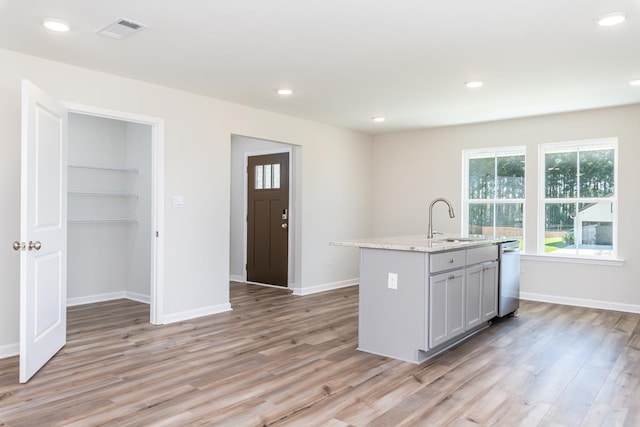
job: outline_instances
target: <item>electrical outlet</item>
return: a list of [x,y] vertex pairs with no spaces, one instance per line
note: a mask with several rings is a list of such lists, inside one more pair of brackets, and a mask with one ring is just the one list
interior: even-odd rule
[[391,289],[397,289],[398,275],[395,273],[388,273],[388,288]]

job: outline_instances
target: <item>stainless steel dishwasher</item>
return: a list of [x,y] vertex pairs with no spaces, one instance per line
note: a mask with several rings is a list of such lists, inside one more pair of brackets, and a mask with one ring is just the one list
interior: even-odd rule
[[515,240],[503,242],[499,246],[500,267],[499,276],[499,288],[498,317],[503,317],[515,312],[519,308],[520,290],[520,256],[519,241]]

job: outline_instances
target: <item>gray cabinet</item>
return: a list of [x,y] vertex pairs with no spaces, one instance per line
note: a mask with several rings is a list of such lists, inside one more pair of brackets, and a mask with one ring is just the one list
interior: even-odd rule
[[466,301],[465,312],[466,330],[469,330],[497,316],[498,261],[492,261],[476,265],[466,268],[465,287],[465,297]]
[[492,319],[497,316],[498,294],[498,261],[493,261],[483,265],[482,278],[482,321],[487,321]]
[[482,304],[483,286],[483,265],[477,265],[466,269],[466,312],[466,329],[468,330],[477,326],[482,322],[483,315],[482,317],[483,308]]
[[434,275],[429,278],[429,304],[428,327],[428,344],[429,348],[433,348],[465,332],[465,300],[464,281],[465,277],[464,268]]
[[495,244],[481,247],[457,250],[429,255],[429,272],[428,295],[429,301],[426,331],[428,335],[425,341],[431,349],[477,327],[496,316],[497,311],[498,249]]
[[420,363],[456,342],[469,336],[486,326],[486,320],[495,317],[497,301],[497,245],[489,244],[484,246],[459,248],[438,252],[427,252],[396,250],[362,247],[360,254],[359,321],[358,350],[416,363]]
[[[425,318],[428,305],[426,293],[427,287],[428,256],[424,253],[416,252],[361,248],[361,284],[359,288],[359,319],[358,348],[363,351],[407,361],[417,362],[425,358],[417,350],[424,349],[425,325]],[[396,275],[395,288],[389,287],[389,272]]]

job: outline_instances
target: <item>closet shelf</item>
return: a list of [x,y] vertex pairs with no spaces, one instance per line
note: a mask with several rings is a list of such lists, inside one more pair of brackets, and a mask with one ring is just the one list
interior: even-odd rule
[[96,224],[105,223],[103,224],[110,223],[125,223],[136,224],[139,222],[135,219],[131,218],[123,218],[119,219],[68,219],[68,224]]
[[137,173],[140,171],[136,168],[127,167],[121,166],[113,166],[92,164],[76,163],[68,163],[68,167],[73,168],[78,168],[100,170],[113,171],[124,172]]
[[73,196],[77,196],[84,197],[82,196],[90,197],[94,196],[105,197],[119,197],[138,198],[138,194],[133,193],[119,192],[90,192],[72,191],[68,191],[68,195]]

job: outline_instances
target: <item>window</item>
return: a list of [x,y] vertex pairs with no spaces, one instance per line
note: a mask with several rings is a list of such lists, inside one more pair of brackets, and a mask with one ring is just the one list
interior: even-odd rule
[[471,235],[515,237],[522,241],[524,237],[525,177],[525,147],[509,147],[501,149],[468,150],[464,152],[465,187],[463,205],[463,232]]
[[540,239],[539,252],[548,255],[573,256],[615,256],[617,195],[617,138],[562,143],[544,144],[540,146],[539,174],[542,180],[540,187],[540,217],[542,222],[539,227],[541,235]]
[[255,166],[255,189],[280,189],[280,163],[275,164],[259,165]]

